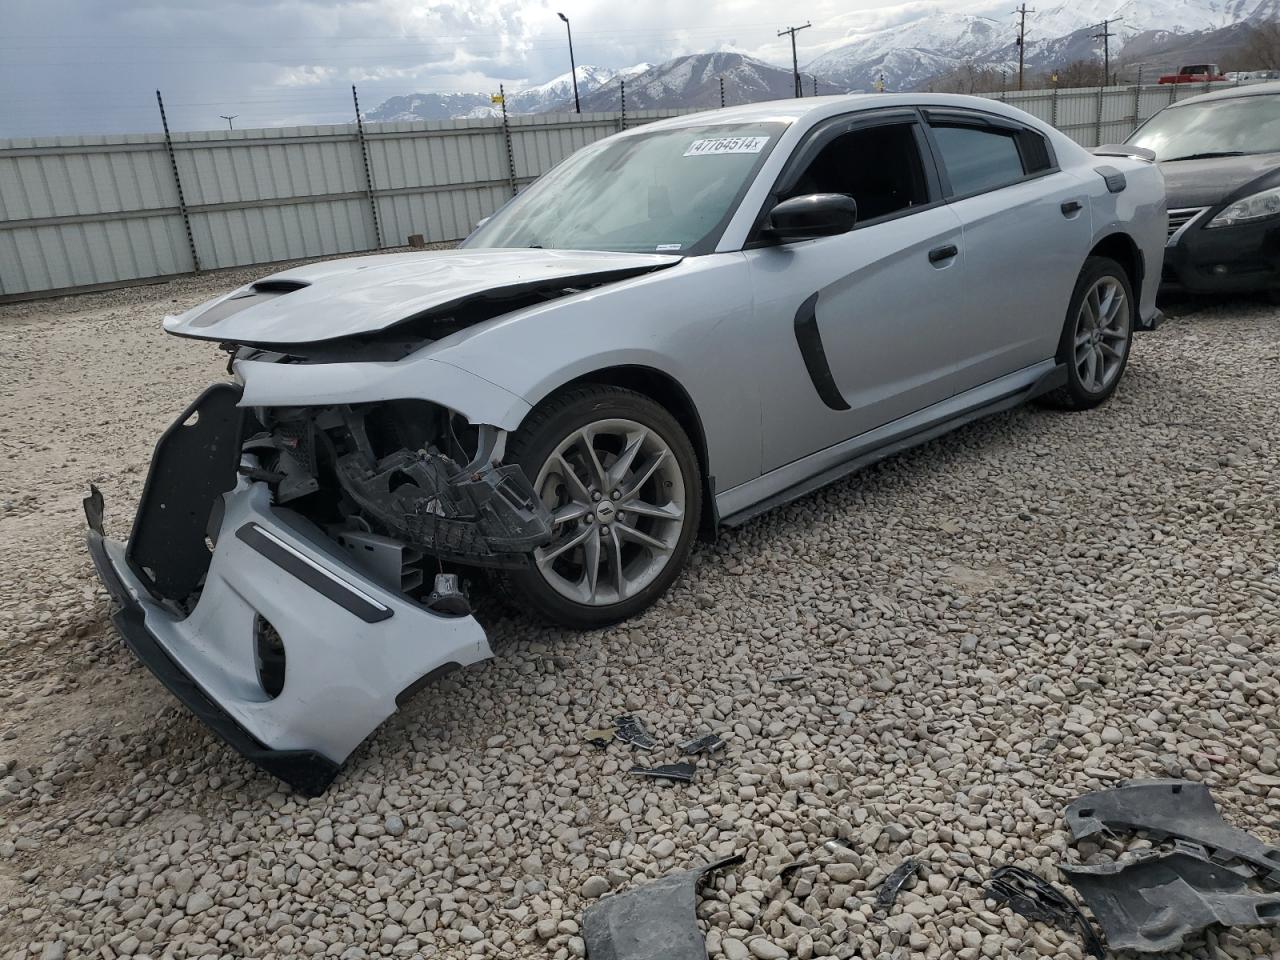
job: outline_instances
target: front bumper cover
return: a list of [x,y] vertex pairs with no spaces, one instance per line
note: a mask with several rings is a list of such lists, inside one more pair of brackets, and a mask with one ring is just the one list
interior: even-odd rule
[[[202,508],[214,546],[193,607],[156,590],[158,568],[137,562],[126,545],[103,535],[103,496],[94,488],[85,502],[88,547],[98,573],[118,608],[112,619],[128,646],[180,701],[238,752],[308,796],[322,793],[351,752],[431,676],[493,656],[483,630],[471,616],[450,616],[431,611],[357,570],[334,541],[301,514],[273,505],[269,485],[240,476],[228,492],[215,494]],[[155,512],[139,511],[132,536],[135,540],[159,523],[174,499],[165,495],[165,477],[183,477],[181,443],[171,443],[167,433],[156,449],[143,501],[157,504]],[[284,681],[275,697],[264,688],[257,658],[256,633],[264,620],[278,633],[285,652]]]
[[1280,220],[1272,218],[1256,222],[1213,228],[1205,226],[1217,211],[1216,207],[1208,210],[1179,235],[1176,243],[1165,250],[1161,283],[1168,288],[1195,294],[1255,292],[1280,288]]

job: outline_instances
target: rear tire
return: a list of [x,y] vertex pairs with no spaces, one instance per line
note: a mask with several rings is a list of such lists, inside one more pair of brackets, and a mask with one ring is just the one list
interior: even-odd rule
[[1119,263],[1109,258],[1093,256],[1087,259],[1077,281],[1069,304],[1056,358],[1067,369],[1067,384],[1038,398],[1043,405],[1064,410],[1086,410],[1102,404],[1113,394],[1125,371],[1132,341],[1134,312],[1137,306],[1127,272]]
[[552,542],[534,552],[527,567],[507,572],[507,581],[519,600],[544,619],[570,628],[588,629],[602,627],[633,616],[653,604],[683,570],[699,526],[702,487],[698,460],[688,437],[672,415],[647,396],[620,387],[587,385],[566,391],[539,405],[511,437],[505,462],[520,464],[555,519]]

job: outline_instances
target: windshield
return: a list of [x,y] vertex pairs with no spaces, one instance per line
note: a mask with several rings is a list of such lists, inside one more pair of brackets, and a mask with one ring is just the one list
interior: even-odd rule
[[786,125],[779,122],[703,125],[660,130],[600,141],[576,152],[498,211],[464,243],[466,247],[521,247],[693,254],[710,252],[758,170]]
[[1129,143],[1153,150],[1160,160],[1174,160],[1203,154],[1224,155],[1275,152],[1280,151],[1280,95],[1253,95],[1214,100],[1166,109],[1154,116],[1129,138]]

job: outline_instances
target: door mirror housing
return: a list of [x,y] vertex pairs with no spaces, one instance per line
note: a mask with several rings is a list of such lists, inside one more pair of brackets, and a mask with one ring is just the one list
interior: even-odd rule
[[857,220],[857,205],[854,199],[844,194],[832,193],[816,193],[791,198],[780,202],[770,210],[766,223],[766,231],[769,236],[782,242],[790,242],[837,235],[852,230]]

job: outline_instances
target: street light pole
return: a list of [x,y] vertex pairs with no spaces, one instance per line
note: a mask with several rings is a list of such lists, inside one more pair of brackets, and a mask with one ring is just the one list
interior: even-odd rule
[[565,23],[568,37],[569,49],[571,64],[571,76],[573,85],[575,105],[575,112],[579,114],[581,113],[577,82],[576,81],[576,65],[573,51],[572,40],[572,35],[570,22],[566,15],[562,13],[557,13],[558,17]]
[[220,118],[227,121],[229,130],[233,129],[232,121],[239,115],[220,115]]

